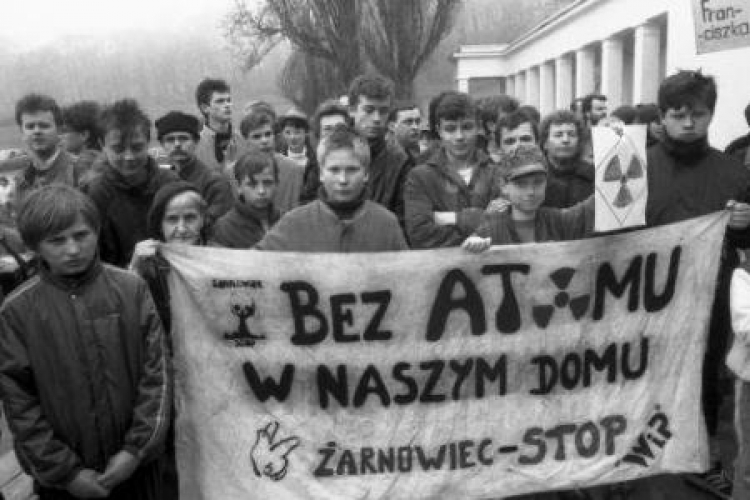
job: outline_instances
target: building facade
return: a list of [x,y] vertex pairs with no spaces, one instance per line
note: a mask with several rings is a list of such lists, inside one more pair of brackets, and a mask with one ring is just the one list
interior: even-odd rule
[[[693,7],[694,0],[577,0],[508,45],[462,46],[454,56],[457,66],[457,88],[470,93],[473,87],[490,82],[497,92],[513,95],[523,102],[536,106],[543,115],[555,109],[568,108],[573,99],[594,92],[606,94],[611,110],[620,105],[655,102],[659,84],[664,77],[679,69],[702,69],[704,73],[715,76],[719,87],[719,99],[711,132],[712,143],[720,147],[747,130],[743,112],[750,99],[750,85],[744,84],[750,76],[750,48],[746,47],[703,54],[697,53]],[[750,4],[747,0],[738,0],[739,4]]]

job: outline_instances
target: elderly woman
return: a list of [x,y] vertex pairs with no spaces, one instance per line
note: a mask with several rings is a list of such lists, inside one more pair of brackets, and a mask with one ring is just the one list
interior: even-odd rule
[[[192,184],[184,181],[176,181],[162,187],[155,195],[151,210],[148,215],[148,230],[149,238],[136,244],[129,268],[141,275],[147,282],[165,330],[170,354],[172,352],[170,300],[167,278],[169,271],[169,263],[156,251],[160,243],[176,243],[190,245],[203,245],[206,241],[206,216],[207,204]],[[166,443],[167,447],[163,465],[163,500],[174,500],[178,498],[178,484],[175,460],[174,437],[174,429],[172,426]]]
[[171,318],[169,304],[169,292],[167,284],[169,265],[156,251],[160,243],[176,243],[190,245],[204,245],[206,241],[206,203],[193,185],[182,180],[164,185],[156,194],[148,218],[148,232],[149,238],[136,244],[129,268],[142,276],[147,282],[171,345]]

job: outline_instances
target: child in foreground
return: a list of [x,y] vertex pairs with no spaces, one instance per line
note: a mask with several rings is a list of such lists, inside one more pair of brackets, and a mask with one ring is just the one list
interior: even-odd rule
[[32,477],[39,500],[67,500],[77,498],[107,498],[115,500],[161,499],[161,483],[158,459],[168,430],[171,404],[171,379],[162,326],[145,282],[137,275],[99,262],[97,244],[100,225],[99,213],[91,201],[76,189],[61,185],[50,185],[28,195],[18,211],[18,227],[25,244],[37,253],[41,262],[39,272],[10,295],[0,310],[0,390],[20,465]]

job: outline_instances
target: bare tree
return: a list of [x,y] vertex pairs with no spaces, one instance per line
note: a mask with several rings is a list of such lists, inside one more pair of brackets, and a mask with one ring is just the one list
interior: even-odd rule
[[337,69],[339,80],[348,82],[362,71],[362,59],[359,41],[360,21],[360,0],[267,0],[257,8],[251,9],[244,0],[235,0],[234,9],[227,18],[227,37],[236,54],[240,54],[246,69],[256,66],[283,38],[289,40],[294,47],[308,55],[329,61]]
[[[395,82],[397,97],[411,97],[414,77],[450,29],[462,0],[266,0],[252,10],[244,0],[235,0],[235,7],[227,19],[227,38],[237,54],[241,54],[244,66],[251,69],[282,39],[287,39],[302,54],[326,61],[336,69],[338,74],[337,85],[344,86],[370,66]],[[286,84],[293,81],[285,77]],[[291,73],[299,68],[290,68]]]
[[427,60],[450,30],[460,4],[460,0],[369,0],[362,5],[368,22],[363,23],[364,47],[370,63],[382,74],[394,81],[396,96],[402,98],[411,97],[413,92],[412,86],[417,74]]
[[346,88],[339,80],[336,74],[336,70],[329,61],[304,54],[297,50],[291,54],[278,77],[277,83],[283,95],[292,102],[300,109],[309,115],[313,113],[317,105],[326,98],[337,97],[344,93]]

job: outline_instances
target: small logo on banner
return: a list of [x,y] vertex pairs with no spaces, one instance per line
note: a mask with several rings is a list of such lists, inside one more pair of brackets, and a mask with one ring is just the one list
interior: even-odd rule
[[558,290],[554,298],[552,305],[546,305],[534,306],[532,310],[532,314],[536,324],[541,328],[546,328],[549,324],[555,310],[569,308],[574,319],[579,320],[584,316],[588,309],[590,298],[590,294],[583,294],[579,296],[571,297],[568,288],[577,270],[571,268],[565,267],[557,270],[550,274],[550,278]]
[[236,303],[232,304],[230,309],[233,315],[237,317],[239,321],[237,329],[232,332],[224,332],[224,339],[233,343],[237,347],[250,347],[254,346],[257,340],[265,339],[265,336],[252,333],[248,325],[248,320],[252,317],[256,315],[256,309],[255,300],[248,305],[238,304]]
[[257,430],[257,437],[250,454],[253,467],[256,476],[261,477],[265,476],[275,481],[280,481],[285,477],[288,471],[288,455],[300,445],[300,438],[293,436],[282,439],[279,433],[279,422],[274,421],[269,423],[264,427]]

